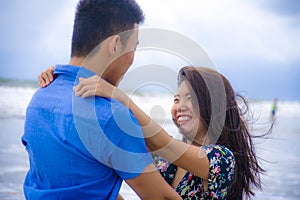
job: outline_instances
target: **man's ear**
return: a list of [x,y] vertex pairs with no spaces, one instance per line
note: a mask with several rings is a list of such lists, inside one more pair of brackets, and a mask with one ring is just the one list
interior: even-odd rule
[[111,55],[115,55],[119,50],[120,52],[121,47],[120,42],[120,36],[118,35],[114,35],[110,37],[108,46],[109,50],[109,52]]

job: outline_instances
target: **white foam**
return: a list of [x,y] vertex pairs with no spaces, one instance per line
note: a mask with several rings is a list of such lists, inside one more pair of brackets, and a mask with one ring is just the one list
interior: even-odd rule
[[36,89],[25,87],[16,87],[0,86],[0,94],[1,92],[0,101],[0,117],[6,118],[7,117],[23,117],[25,116],[26,108],[32,96],[36,90]]

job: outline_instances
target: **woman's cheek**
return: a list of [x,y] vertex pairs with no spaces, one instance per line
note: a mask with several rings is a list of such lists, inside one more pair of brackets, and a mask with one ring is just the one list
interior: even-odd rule
[[174,124],[178,127],[180,126],[177,124],[176,113],[176,108],[174,104],[171,109],[172,121],[173,119]]
[[176,117],[176,109],[174,104],[171,109],[171,114],[173,119],[177,118]]

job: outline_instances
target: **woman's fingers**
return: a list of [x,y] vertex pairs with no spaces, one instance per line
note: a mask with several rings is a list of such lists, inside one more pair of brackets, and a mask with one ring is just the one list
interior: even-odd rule
[[111,97],[112,95],[113,87],[108,83],[106,81],[95,75],[95,76],[88,78],[79,78],[79,84],[73,88],[76,96],[81,96],[84,98],[91,96],[95,96]]
[[79,82],[80,81],[78,85],[74,87],[75,95],[78,96],[82,96],[84,98],[91,96],[94,96],[95,94],[96,89],[98,80],[93,77],[87,79],[81,78],[79,78]]
[[53,80],[53,71],[49,70],[47,70],[46,73],[46,75],[48,79],[46,79],[50,82],[54,81]]
[[53,72],[54,72],[55,67],[54,66],[50,66],[48,69]]
[[42,76],[43,75],[39,75],[38,78],[38,85],[41,87],[45,87],[45,81]]
[[40,87],[45,87],[49,85],[53,80],[54,66],[52,66],[50,67],[41,73],[38,77],[38,83]]
[[81,86],[81,88],[79,89],[75,89],[75,95],[77,96],[81,96],[85,98],[89,96],[95,95],[96,86],[95,85],[91,85],[90,84],[86,85]]
[[82,95],[83,98],[86,98],[91,96],[95,96],[96,89],[94,89],[90,88],[90,89],[85,91]]
[[47,87],[45,86],[49,85],[50,82],[48,76],[47,77],[47,72],[45,71],[43,72],[38,76],[38,80],[40,87]]
[[79,78],[79,84],[77,84],[77,85],[73,87],[73,89],[75,92],[76,94],[76,92],[79,93],[86,84],[85,80],[87,79],[83,78]]
[[[78,85],[77,83],[77,85],[73,87],[73,89],[75,92],[75,93],[81,90],[81,89],[83,85],[81,80]],[[79,80],[81,79],[80,77]]]
[[45,72],[44,74],[46,81],[47,79],[47,84],[50,84],[53,80],[54,76],[53,78],[54,68],[54,66],[50,66]]
[[45,82],[45,86],[49,85],[50,81],[48,74],[47,70],[46,72],[45,70],[43,73],[42,71],[42,76]]

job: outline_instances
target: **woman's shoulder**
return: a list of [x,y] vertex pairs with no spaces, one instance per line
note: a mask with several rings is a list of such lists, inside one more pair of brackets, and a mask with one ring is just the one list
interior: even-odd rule
[[213,172],[218,171],[218,173],[220,173],[229,174],[232,178],[233,172],[234,174],[235,160],[234,155],[230,149],[223,145],[216,144],[212,144],[207,146],[202,146],[202,147],[206,152],[210,165],[210,171]]
[[220,156],[225,157],[232,157],[233,160],[234,158],[234,156],[232,151],[224,145],[216,144],[212,144],[205,146],[201,146],[202,149],[204,149],[208,157],[213,156],[222,157]]
[[235,164],[235,160],[232,151],[225,146],[216,144],[212,144],[210,145],[201,147],[206,151],[210,164],[209,169],[208,188],[209,192],[209,194],[222,199],[226,199],[225,198],[229,190],[231,183],[233,180]]

